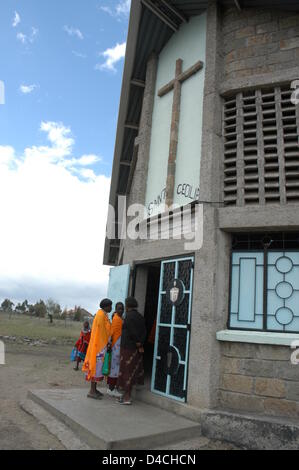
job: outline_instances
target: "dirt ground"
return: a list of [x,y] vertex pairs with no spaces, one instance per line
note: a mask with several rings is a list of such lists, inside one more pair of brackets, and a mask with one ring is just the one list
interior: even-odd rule
[[73,371],[73,366],[69,360],[71,346],[51,346],[35,347],[24,345],[6,343],[6,365],[0,367],[0,450],[12,450],[35,449],[40,450],[57,449],[63,449],[62,444],[42,426],[20,408],[19,403],[26,398],[28,389],[67,388],[85,386],[83,373]]
[[[38,389],[83,387],[87,388],[82,372],[75,372],[69,358],[72,346],[56,345],[33,346],[26,344],[19,344],[7,342],[6,347],[6,365],[0,367],[0,450],[63,450],[64,448],[62,444],[30,415],[21,409],[19,404],[26,399],[27,391],[31,389]],[[167,447],[167,449],[183,449],[228,450],[234,449],[232,445],[209,440],[204,437]]]

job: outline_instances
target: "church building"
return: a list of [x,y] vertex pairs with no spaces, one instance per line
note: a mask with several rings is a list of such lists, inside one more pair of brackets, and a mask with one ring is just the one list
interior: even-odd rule
[[[144,399],[182,415],[198,419],[217,416],[225,422],[228,416],[249,416],[275,420],[299,418],[299,368],[295,348],[299,346],[299,1],[293,0],[132,0],[112,176],[104,263],[111,266],[108,295],[116,302],[134,294],[145,317],[148,335],[145,351],[146,384],[143,393]],[[133,237],[129,227],[139,206],[144,207]],[[192,243],[184,235],[200,233],[199,243]]]

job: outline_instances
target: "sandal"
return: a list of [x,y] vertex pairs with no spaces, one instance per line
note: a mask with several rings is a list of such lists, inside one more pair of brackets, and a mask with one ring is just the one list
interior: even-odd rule
[[88,394],[87,397],[90,398],[97,400],[102,399],[102,396],[98,394],[94,395]]
[[132,405],[132,401],[131,400],[127,401],[122,401],[124,400],[120,401],[119,400],[119,404],[124,405]]

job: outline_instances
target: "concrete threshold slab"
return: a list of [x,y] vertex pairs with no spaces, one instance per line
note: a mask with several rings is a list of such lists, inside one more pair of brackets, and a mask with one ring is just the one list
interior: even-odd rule
[[78,435],[78,437],[92,448],[103,450],[148,449],[181,441],[201,435],[201,428],[200,424],[148,404],[137,401],[131,406],[120,406],[113,397],[104,396],[102,400],[87,399],[87,389],[55,390],[47,390],[31,391],[27,397],[37,403],[65,424]]
[[193,407],[188,404],[164,397],[160,395],[152,393],[148,388],[144,387],[140,389],[133,390],[133,397],[137,400],[162,409],[176,414],[192,421],[200,422],[201,416],[203,412],[208,411],[202,409]]

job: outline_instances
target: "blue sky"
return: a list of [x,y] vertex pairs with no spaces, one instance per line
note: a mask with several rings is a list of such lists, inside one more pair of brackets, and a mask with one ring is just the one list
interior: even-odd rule
[[[128,15],[124,12],[117,14],[116,7],[121,4],[120,0],[2,0],[0,8],[0,41],[2,45],[0,55],[0,75],[6,86],[6,106],[0,107],[0,136],[1,144],[13,144],[19,153],[34,142],[37,146],[43,142],[44,137],[38,130],[41,121],[63,122],[66,126],[70,126],[76,139],[75,154],[100,154],[104,161],[96,169],[109,176],[114,145],[123,61],[115,63],[116,72],[109,70],[95,70],[96,64],[103,64],[105,60],[101,53],[126,41]],[[25,95],[20,92],[20,87],[22,85],[35,85],[34,91]],[[16,11],[20,16],[20,23],[15,27],[11,26]],[[16,36],[20,33],[26,35],[28,39],[25,44]],[[70,35],[71,29],[81,31],[82,37],[76,34]],[[38,31],[32,39],[32,28],[36,28]],[[102,10],[108,7],[112,13]]]
[[7,229],[0,231],[0,301],[7,297],[17,302],[27,298],[30,302],[51,297],[65,306],[81,305],[94,312],[101,297],[106,294],[108,269],[102,266],[102,257],[117,118],[130,4],[130,0],[0,0],[0,80],[5,84],[5,104],[0,106],[0,219]]

